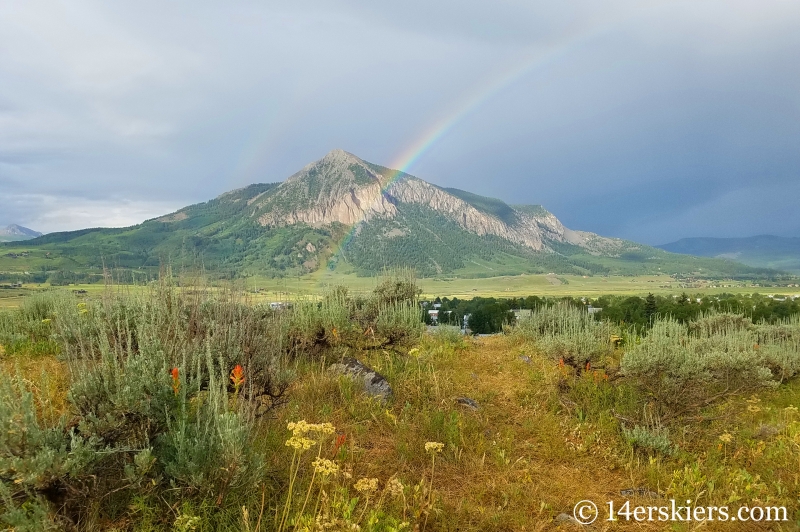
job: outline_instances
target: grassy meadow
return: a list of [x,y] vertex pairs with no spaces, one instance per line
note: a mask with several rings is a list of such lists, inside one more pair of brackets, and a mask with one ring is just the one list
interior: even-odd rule
[[[578,530],[571,509],[581,499],[595,500],[602,513],[607,503],[662,506],[673,499],[701,506],[757,506],[785,508],[786,520],[745,524],[715,521],[672,523],[597,520],[591,530],[798,530],[800,519],[800,316],[765,325],[731,314],[709,314],[685,324],[663,316],[645,333],[594,320],[584,310],[561,304],[543,308],[498,336],[472,339],[447,326],[426,333],[419,320],[417,283],[408,272],[383,278],[359,292],[333,286],[314,301],[298,301],[291,310],[274,311],[244,291],[176,287],[165,281],[146,288],[112,288],[78,297],[68,289],[32,294],[18,307],[0,312],[0,523],[12,530],[216,531],[355,530]],[[328,369],[351,356],[382,374],[394,390],[386,400],[367,394],[361,381]]]
[[[596,297],[602,295],[615,295],[680,294],[684,292],[694,295],[735,294],[749,294],[756,293],[782,295],[800,295],[800,286],[755,286],[752,281],[735,280],[680,282],[667,275],[623,276],[592,276],[525,274],[521,275],[480,278],[425,278],[416,280],[424,298],[443,297],[467,299],[474,297],[489,297],[508,298],[535,295],[549,297],[567,296],[578,297]],[[324,271],[304,276],[289,278],[263,278],[257,276],[229,283],[217,281],[216,287],[230,288],[250,293],[250,297],[255,301],[284,301],[319,297],[324,292],[336,286],[344,286],[353,292],[367,293],[375,288],[382,277],[364,277],[336,272]],[[0,308],[18,307],[25,296],[37,291],[52,289],[48,284],[26,284],[20,289],[0,289]],[[106,287],[102,284],[74,284],[64,288],[72,290],[85,290],[90,297],[102,294]],[[125,289],[132,291],[144,290],[142,286],[130,285]]]

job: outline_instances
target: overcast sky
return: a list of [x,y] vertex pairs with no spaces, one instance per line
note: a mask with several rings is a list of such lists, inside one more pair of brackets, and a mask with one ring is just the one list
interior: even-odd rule
[[326,0],[182,2],[144,1],[50,2],[6,0],[0,3],[0,226],[16,223],[47,232],[97,226],[127,226],[250,183],[279,181],[337,147],[384,166],[412,162],[406,171],[433,183],[501,198],[508,203],[543,204],[570,227],[655,244],[692,236],[800,235],[800,3],[794,0],[646,1],[619,0],[551,1],[471,0],[341,1]]

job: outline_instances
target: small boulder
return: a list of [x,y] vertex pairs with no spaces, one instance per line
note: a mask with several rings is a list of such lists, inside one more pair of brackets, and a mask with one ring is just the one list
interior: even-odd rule
[[356,381],[363,383],[365,392],[370,396],[378,398],[383,401],[387,401],[392,397],[393,391],[385,377],[356,359],[347,357],[349,358],[343,358],[341,362],[333,364],[329,367],[330,371],[345,375]]
[[572,516],[566,513],[561,513],[556,516],[555,521],[561,523],[571,523],[580,525],[582,524],[578,521]]
[[531,359],[529,356],[525,355],[520,355],[519,358],[522,361],[527,364],[529,364],[531,363]]
[[635,488],[625,489],[620,491],[620,495],[627,497],[642,497],[646,498],[657,499],[661,498],[661,495],[644,487]]
[[456,397],[456,403],[465,406],[474,410],[478,410],[479,406],[477,402],[473,399],[466,397]]

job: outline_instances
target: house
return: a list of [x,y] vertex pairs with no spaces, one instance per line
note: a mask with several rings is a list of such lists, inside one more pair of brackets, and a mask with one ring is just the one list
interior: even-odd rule
[[532,309],[512,309],[513,314],[514,312],[515,320],[518,321],[522,319],[528,318],[532,316]]
[[597,307],[593,307],[592,305],[588,305],[587,307],[587,311],[590,315],[598,313],[602,311],[604,309]]
[[439,310],[428,310],[428,315],[432,324],[438,324]]

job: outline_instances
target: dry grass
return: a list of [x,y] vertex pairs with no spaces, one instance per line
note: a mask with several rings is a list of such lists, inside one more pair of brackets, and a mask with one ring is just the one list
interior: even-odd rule
[[[588,498],[601,504],[613,499],[619,507],[626,499],[619,491],[643,487],[669,498],[688,497],[706,505],[785,504],[795,518],[800,466],[800,419],[787,419],[783,408],[800,403],[797,382],[761,396],[759,418],[748,412],[746,398],[736,397],[704,413],[703,421],[683,420],[672,427],[681,452],[674,456],[644,456],[633,451],[621,435],[619,424],[612,416],[588,417],[563,404],[562,371],[551,359],[537,355],[533,345],[504,336],[468,340],[460,347],[426,337],[413,355],[383,351],[360,353],[359,357],[387,377],[394,387],[394,400],[386,407],[367,398],[351,383],[324,370],[329,361],[297,368],[298,378],[291,392],[292,402],[279,414],[277,432],[289,420],[329,421],[346,434],[347,444],[340,458],[352,468],[354,477],[375,477],[384,482],[397,475],[407,486],[426,476],[431,464],[423,448],[426,441],[444,441],[445,450],[437,461],[434,488],[438,512],[427,521],[429,530],[528,530],[573,529],[575,525],[555,520],[560,513],[570,514],[576,501]],[[591,530],[665,530],[664,523],[642,524],[597,522]],[[736,444],[720,449],[719,434],[733,431]],[[703,530],[731,530],[730,523],[705,523]],[[478,411],[456,403],[460,396],[478,401]],[[633,497],[632,504],[655,504],[651,499]],[[691,465],[699,462],[699,476],[693,476]],[[697,522],[689,526],[674,530],[694,530]],[[746,478],[760,479],[747,485]],[[770,434],[766,440],[759,431]]]
[[[463,530],[537,530],[548,524],[560,512],[570,513],[577,493],[600,500],[631,485],[625,473],[605,456],[609,451],[601,445],[586,445],[593,436],[591,424],[577,427],[552,408],[558,374],[551,362],[535,356],[529,365],[520,358],[525,347],[500,337],[471,341],[461,350],[429,340],[421,345],[418,357],[382,352],[368,354],[366,361],[389,378],[395,388],[395,399],[387,409],[358,394],[348,382],[316,368],[297,381],[291,394],[294,400],[282,414],[280,422],[302,418],[331,422],[347,434],[354,475],[376,477],[385,481],[394,475],[411,484],[424,476],[430,464],[424,452],[425,441],[446,442],[434,482],[441,509],[436,528]],[[479,402],[478,411],[457,403],[458,397],[468,397]]]
[[67,395],[70,380],[68,366],[54,356],[32,356],[25,353],[18,353],[13,358],[6,355],[4,347],[0,344],[0,376],[17,376],[25,381],[34,395],[37,406],[37,416],[46,426],[54,426],[60,417],[68,413]]

